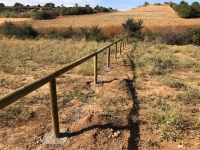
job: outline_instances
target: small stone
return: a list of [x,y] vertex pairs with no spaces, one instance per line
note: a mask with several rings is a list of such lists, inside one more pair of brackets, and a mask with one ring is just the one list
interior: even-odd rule
[[184,150],[185,148],[184,149],[183,145],[178,145],[177,148],[180,149]]
[[113,136],[114,134],[114,137],[118,137],[120,133],[121,132],[114,132]]

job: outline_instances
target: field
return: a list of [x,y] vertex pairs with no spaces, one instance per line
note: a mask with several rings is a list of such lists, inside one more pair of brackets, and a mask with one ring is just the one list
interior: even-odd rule
[[[93,60],[91,60],[57,78],[57,86],[60,128],[66,130],[68,138],[66,142],[62,144],[58,144],[46,143],[44,135],[50,132],[52,128],[51,122],[49,92],[48,84],[42,87],[16,102],[10,106],[0,110],[0,149],[83,149],[91,150],[96,149],[128,150],[139,149],[139,150],[158,149],[166,150],[171,149],[185,149],[200,150],[200,47],[191,45],[179,46],[173,45],[173,46],[162,44],[156,42],[139,41],[134,39],[130,39],[128,45],[121,55],[114,59],[114,54],[115,46],[111,47],[111,69],[106,69],[106,53],[99,54],[99,62],[98,79],[100,86],[94,87],[89,84],[93,82]],[[111,43],[111,41],[101,42],[86,41],[85,39],[51,40],[53,39],[31,39],[19,40],[14,38],[10,39],[1,37],[0,42],[0,77],[0,97],[14,90],[56,70],[74,61]],[[178,29],[190,26],[200,26],[200,19],[181,19],[168,5],[156,6],[151,5],[146,7],[136,8],[126,12],[112,12],[114,13],[61,17],[51,20],[27,20],[36,28],[42,30],[49,28],[61,28],[70,26],[77,27],[89,27],[93,25],[98,25],[105,28],[109,28],[120,27],[128,18],[141,19],[144,21],[144,29],[157,30],[170,27]]]
[[149,29],[160,28],[166,28],[168,27],[177,28],[188,26],[200,26],[200,19],[183,19],[178,16],[173,10],[170,6],[166,5],[158,6],[153,5],[149,5],[149,6],[138,8],[133,9],[129,11],[121,12],[106,13],[89,15],[74,16],[62,17],[48,21],[43,20],[41,21],[32,21],[34,27],[37,28],[57,28],[69,26],[75,27],[79,27],[80,25],[84,27],[89,27],[93,25],[98,25],[102,27],[113,26],[121,26],[121,24],[125,22],[128,18],[141,19],[143,20],[145,28],[151,28]]

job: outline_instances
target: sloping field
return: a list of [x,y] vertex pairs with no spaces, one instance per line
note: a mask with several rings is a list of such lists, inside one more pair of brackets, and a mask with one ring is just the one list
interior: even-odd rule
[[20,22],[30,20],[32,19],[24,18],[0,18],[0,24],[4,23],[6,21],[16,22]]
[[153,5],[148,5],[150,6],[136,8],[129,11],[121,12],[106,13],[89,15],[69,16],[61,17],[51,20],[42,20],[38,21],[32,20],[33,26],[37,28],[46,27],[64,27],[69,26],[78,27],[83,26],[83,27],[87,26],[98,25],[103,27],[108,26],[121,26],[121,24],[125,22],[128,18],[141,19],[144,21],[144,25],[147,27],[152,27],[159,26],[163,27],[170,26],[174,27],[181,26],[193,26],[200,25],[200,19],[184,19],[180,18],[174,10],[168,5],[163,5],[159,6]]

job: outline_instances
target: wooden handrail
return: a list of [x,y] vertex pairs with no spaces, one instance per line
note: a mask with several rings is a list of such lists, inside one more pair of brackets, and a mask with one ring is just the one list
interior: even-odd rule
[[[50,84],[50,94],[52,106],[53,112],[52,110],[53,125],[55,128],[59,128],[58,124],[58,120],[57,114],[53,114],[54,113],[56,113],[57,109],[56,87],[56,83],[55,79],[64,73],[72,69],[77,66],[94,57],[94,84],[97,84],[97,64],[98,54],[102,52],[108,48],[108,57],[110,57],[110,47],[115,44],[116,44],[116,53],[117,51],[117,42],[121,41],[120,42],[120,55],[121,53],[121,49],[123,40],[126,39],[127,39],[128,35],[127,35],[122,38],[102,48],[97,51],[90,54],[76,61],[71,63],[60,69],[48,75],[37,80],[18,89],[11,93],[4,96],[0,98],[0,109],[2,109],[16,101],[21,98],[25,96],[44,85],[48,83]],[[58,135],[59,130],[58,129],[55,131],[54,129],[54,133],[56,137],[59,137],[59,133]],[[108,58],[108,68],[110,65],[110,58]],[[115,52],[115,56],[116,58],[116,54]],[[57,121],[53,121],[56,120],[57,120]]]

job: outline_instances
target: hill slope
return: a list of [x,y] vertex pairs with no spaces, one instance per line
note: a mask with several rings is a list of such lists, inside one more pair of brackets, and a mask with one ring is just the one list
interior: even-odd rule
[[169,26],[175,27],[180,26],[189,26],[200,25],[200,19],[186,19],[180,18],[174,10],[168,5],[148,5],[150,6],[136,8],[129,11],[119,12],[107,13],[99,14],[87,15],[71,16],[67,16],[56,18],[58,19],[48,20],[32,21],[33,25],[37,28],[42,27],[59,27],[74,26],[72,27],[80,26],[84,26],[82,27],[95,25],[104,26],[121,26],[121,24],[125,22],[128,18],[141,19],[144,21],[144,25],[147,27],[151,27],[160,26],[164,27]]

